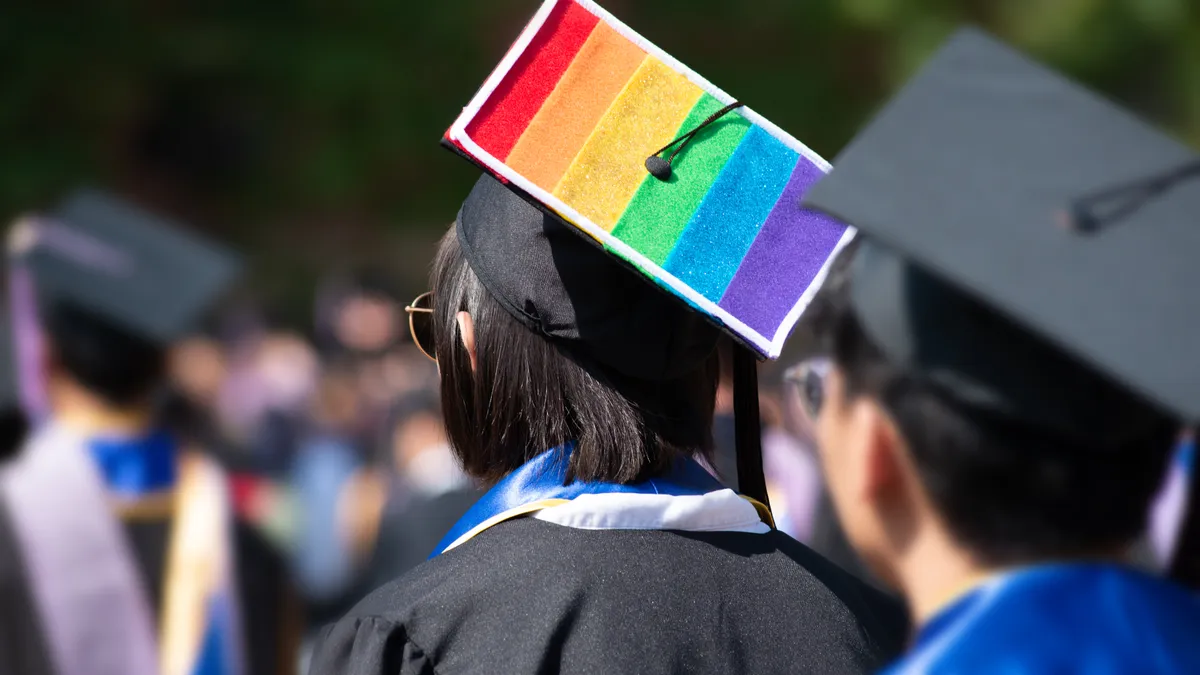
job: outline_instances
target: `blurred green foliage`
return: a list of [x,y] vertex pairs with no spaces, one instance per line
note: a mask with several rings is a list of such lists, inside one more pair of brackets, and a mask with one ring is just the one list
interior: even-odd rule
[[[212,227],[254,250],[265,264],[307,245],[318,248],[345,233],[439,228],[450,220],[477,172],[437,147],[438,139],[539,4],[537,0],[231,0],[204,2],[157,0],[59,1],[6,0],[0,10],[0,218],[45,203],[80,181],[112,185]],[[637,30],[828,157],[832,155],[957,24],[977,22],[1146,114],[1194,144],[1200,143],[1200,3],[1184,0],[608,0],[602,3]],[[278,266],[278,276],[304,275]],[[362,248],[379,238],[362,235]]]

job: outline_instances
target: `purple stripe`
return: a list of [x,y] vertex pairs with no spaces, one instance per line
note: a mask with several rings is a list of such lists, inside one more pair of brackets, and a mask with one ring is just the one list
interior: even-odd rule
[[134,262],[129,255],[99,239],[85,233],[52,221],[44,220],[37,222],[35,226],[36,237],[34,246],[47,250],[80,266],[113,276],[130,276],[134,269]]
[[720,306],[768,339],[772,339],[786,317],[815,279],[845,232],[846,226],[830,217],[800,206],[801,196],[824,175],[820,168],[801,156],[787,186],[766,221],[721,300]]
[[24,262],[14,262],[9,271],[10,315],[13,334],[12,357],[15,361],[15,376],[19,402],[22,410],[36,424],[41,422],[48,412],[48,400],[41,367],[43,363],[43,341],[36,303],[36,294],[31,273]]
[[1171,564],[1178,542],[1180,531],[1189,501],[1189,485],[1191,473],[1195,468],[1197,448],[1195,438],[1189,432],[1176,448],[1174,460],[1169,465],[1165,480],[1151,509],[1149,540],[1160,564],[1165,567]]

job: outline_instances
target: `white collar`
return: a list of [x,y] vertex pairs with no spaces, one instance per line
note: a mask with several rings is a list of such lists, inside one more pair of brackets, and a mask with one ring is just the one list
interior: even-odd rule
[[764,523],[754,505],[728,488],[699,495],[680,496],[661,494],[616,493],[584,494],[565,503],[545,508],[532,515],[537,519],[573,528],[595,530],[631,530],[724,531],[762,534],[771,531],[771,527]]

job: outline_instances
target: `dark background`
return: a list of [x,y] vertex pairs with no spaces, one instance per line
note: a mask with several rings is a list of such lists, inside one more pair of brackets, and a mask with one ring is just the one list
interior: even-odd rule
[[[253,264],[250,287],[259,300],[300,323],[311,311],[312,288],[320,275],[332,269],[370,264],[383,268],[407,292],[421,289],[432,242],[450,221],[478,172],[438,147],[438,140],[537,7],[538,0],[333,0],[192,2],[161,0],[60,1],[8,0],[0,3],[0,219],[46,205],[75,184],[105,185],[245,248]],[[1180,0],[609,0],[603,4],[626,23],[829,158],[957,24],[979,23],[1147,115],[1194,144],[1200,141],[1200,3]]]

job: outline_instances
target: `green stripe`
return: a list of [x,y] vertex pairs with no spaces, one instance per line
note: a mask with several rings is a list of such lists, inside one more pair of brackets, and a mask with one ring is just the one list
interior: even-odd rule
[[[745,118],[734,112],[723,117],[700,132],[674,160],[672,177],[667,183],[647,175],[611,233],[660,266],[664,263],[690,219],[751,126]],[[722,103],[706,93],[692,110],[680,129],[680,134],[690,131],[722,107]]]

